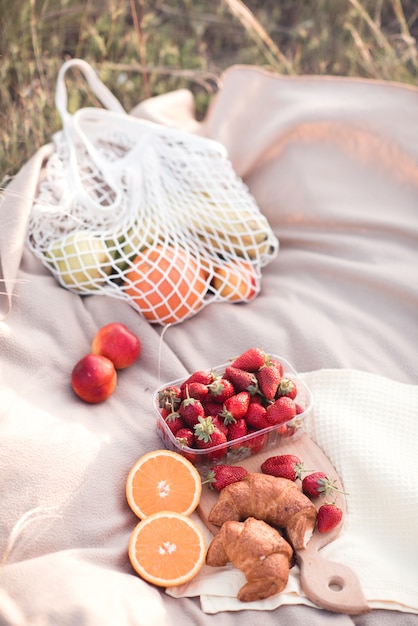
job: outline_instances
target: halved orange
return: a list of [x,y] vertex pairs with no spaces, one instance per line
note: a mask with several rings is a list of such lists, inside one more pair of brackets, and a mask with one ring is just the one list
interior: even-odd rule
[[205,540],[202,532],[198,525],[188,516],[169,511],[164,511],[149,516],[138,523],[131,535],[129,545],[129,558],[133,568],[143,579],[158,586],[168,587],[185,583],[192,579],[199,571],[205,562],[206,550]]
[[151,451],[140,457],[129,472],[126,483],[126,495],[128,503],[135,514],[142,519],[161,511],[170,511],[189,515],[195,510],[199,503],[202,490],[201,478],[195,466],[188,460],[180,454],[170,450],[164,449]]

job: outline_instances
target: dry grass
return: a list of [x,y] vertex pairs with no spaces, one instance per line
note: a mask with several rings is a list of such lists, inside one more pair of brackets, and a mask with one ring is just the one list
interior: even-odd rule
[[[416,0],[246,0],[153,0],[14,0],[0,0],[1,15],[0,28],[0,180],[5,184],[38,147],[47,142],[61,125],[54,106],[55,82],[58,70],[65,58],[80,57],[91,63],[104,81],[128,110],[144,98],[181,87],[189,87],[195,95],[198,115],[202,117],[223,70],[238,62],[272,69],[281,74],[322,74],[369,77],[418,85],[418,61],[416,41],[418,34],[418,8]],[[90,96],[81,82],[72,93],[70,106],[74,108],[89,101]]]

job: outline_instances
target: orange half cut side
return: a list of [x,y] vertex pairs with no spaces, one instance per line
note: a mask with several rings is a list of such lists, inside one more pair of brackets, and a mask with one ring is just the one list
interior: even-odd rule
[[198,525],[188,516],[173,512],[167,511],[151,515],[138,523],[131,535],[129,546],[129,558],[133,568],[141,578],[160,587],[170,587],[188,582],[199,572],[205,562],[206,552],[206,546],[204,536]]
[[126,497],[129,505],[134,513],[141,519],[158,512],[169,511],[180,513],[184,515],[189,515],[195,510],[199,503],[202,490],[201,478],[195,466],[187,459],[178,453],[168,450],[155,450],[141,456],[131,469],[126,482]]

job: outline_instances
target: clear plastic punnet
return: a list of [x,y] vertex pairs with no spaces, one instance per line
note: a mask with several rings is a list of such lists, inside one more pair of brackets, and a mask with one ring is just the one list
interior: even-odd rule
[[[190,460],[198,469],[203,474],[215,464],[239,464],[242,460],[259,453],[277,447],[283,442],[296,441],[304,431],[304,422],[312,412],[314,401],[312,393],[302,378],[288,360],[279,355],[272,354],[271,358],[281,362],[283,369],[283,376],[291,378],[297,386],[297,393],[296,400],[300,408],[300,412],[295,417],[279,424],[260,429],[234,440],[204,449],[190,447],[175,436],[167,424],[167,420],[163,417],[160,402],[161,392],[168,388],[180,386],[186,379],[177,379],[161,385],[154,394],[154,406],[156,413],[158,433],[167,448],[181,454]],[[215,376],[222,376],[228,363],[212,367],[209,371]]]

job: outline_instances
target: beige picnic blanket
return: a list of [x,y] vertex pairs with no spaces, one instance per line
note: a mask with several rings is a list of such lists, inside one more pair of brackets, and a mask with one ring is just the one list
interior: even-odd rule
[[[248,305],[211,304],[194,317],[165,331],[146,322],[125,302],[103,296],[82,297],[63,289],[25,246],[25,232],[34,195],[52,144],[41,149],[2,193],[0,201],[0,352],[0,555],[0,624],[7,626],[99,626],[148,626],[159,625],[210,626],[221,617],[204,611],[222,610],[223,625],[362,626],[417,626],[416,577],[417,554],[415,461],[410,454],[416,448],[418,309],[418,91],[412,87],[375,81],[322,77],[281,77],[250,67],[232,67],[223,75],[221,85],[203,122],[194,119],[192,94],[183,90],[139,104],[134,114],[186,128],[223,142],[238,174],[244,178],[279,240],[280,252],[263,272],[261,294]],[[231,610],[231,600],[199,591],[199,597],[175,598],[136,577],[127,558],[128,539],[137,521],[126,502],[124,488],[129,470],[142,453],[161,447],[151,398],[159,384],[222,363],[254,344],[286,358],[307,378],[316,396],[312,433],[347,482],[350,491],[349,512],[343,534],[325,552],[356,567],[373,610],[364,616],[337,615],[305,604],[302,596],[284,596],[282,605],[269,611]],[[142,341],[141,359],[119,377],[117,391],[103,404],[92,406],[81,403],[70,390],[69,374],[75,362],[88,351],[96,329],[111,321],[126,323]],[[401,475],[400,458],[404,472],[397,490],[385,486]],[[368,514],[367,524],[360,524],[359,514]]]

